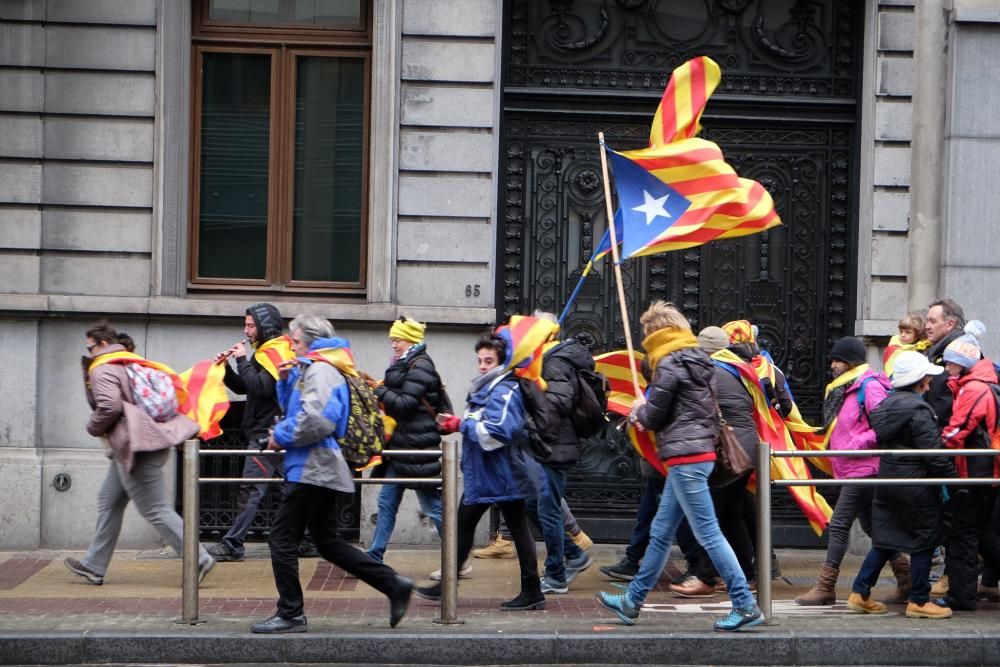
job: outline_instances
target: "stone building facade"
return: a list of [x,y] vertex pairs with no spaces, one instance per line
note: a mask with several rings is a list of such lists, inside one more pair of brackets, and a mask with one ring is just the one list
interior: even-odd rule
[[[306,311],[329,317],[353,343],[360,366],[378,375],[388,356],[387,325],[401,313],[430,323],[429,346],[456,400],[472,374],[471,342],[498,315],[498,172],[505,3],[494,0],[371,0],[363,4],[369,23],[365,225],[361,287],[348,294],[270,288],[256,291],[208,290],[193,281],[191,209],[196,86],[194,35],[202,3],[170,0],[0,0],[0,339],[8,361],[0,380],[0,490],[6,510],[0,517],[0,548],[63,547],[85,545],[92,532],[96,495],[106,464],[95,441],[82,431],[87,412],[78,376],[84,329],[97,316],[107,316],[136,339],[140,352],[180,369],[234,343],[240,336],[240,321],[247,303],[266,299],[290,316]],[[954,297],[991,328],[1000,328],[1000,316],[987,312],[988,292],[1000,265],[990,219],[999,190],[990,181],[1000,124],[992,110],[1000,94],[1000,77],[992,66],[1000,44],[1000,5],[989,1],[955,0],[919,8],[913,0],[865,0],[860,131],[855,332],[876,343],[893,331],[897,316],[941,293]],[[147,544],[154,535],[132,515],[122,544]],[[397,530],[400,542],[428,540],[427,532],[402,519]],[[53,480],[58,473],[70,474],[72,486],[57,491]],[[364,540],[373,507],[366,501],[360,531]],[[1000,351],[990,334],[987,351]]]

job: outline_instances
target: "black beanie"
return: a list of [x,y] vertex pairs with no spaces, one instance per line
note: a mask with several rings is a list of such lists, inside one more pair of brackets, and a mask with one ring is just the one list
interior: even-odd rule
[[835,360],[839,360],[856,366],[867,362],[865,347],[861,340],[852,336],[845,336],[836,341],[833,346],[830,353],[830,357]]

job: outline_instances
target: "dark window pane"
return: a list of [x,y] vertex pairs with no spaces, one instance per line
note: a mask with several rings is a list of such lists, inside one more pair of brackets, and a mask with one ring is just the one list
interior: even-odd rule
[[295,143],[295,190],[293,216],[293,276],[294,280],[356,282],[360,280],[360,268],[363,184],[364,94],[364,61],[354,58],[299,57],[297,63],[296,126]]
[[272,24],[309,25],[358,25],[360,21],[361,0],[209,0],[209,21]]
[[203,53],[201,135],[199,249],[198,277],[264,279],[266,270],[270,104],[270,55]]

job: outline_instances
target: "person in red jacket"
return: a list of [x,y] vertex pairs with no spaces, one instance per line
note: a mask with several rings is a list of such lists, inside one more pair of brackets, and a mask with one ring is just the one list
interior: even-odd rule
[[[999,381],[991,360],[983,358],[977,337],[985,333],[985,325],[974,319],[966,325],[963,335],[951,342],[944,351],[943,358],[954,397],[951,417],[942,434],[946,448],[988,449],[997,427],[997,409],[991,386]],[[980,553],[994,572],[1000,565],[1000,535],[994,510],[996,488],[987,486],[960,486],[952,489],[950,503],[952,520],[947,542],[946,567],[949,578],[949,591],[944,603],[956,610],[972,610],[976,609],[977,577],[977,557]],[[994,477],[995,458],[988,456],[956,457],[955,465],[960,477]]]

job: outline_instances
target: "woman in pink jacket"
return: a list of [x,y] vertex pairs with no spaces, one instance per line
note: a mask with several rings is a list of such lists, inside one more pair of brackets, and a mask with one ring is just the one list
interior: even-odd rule
[[[829,435],[829,450],[858,450],[875,448],[876,437],[867,417],[891,391],[891,384],[885,376],[872,370],[866,362],[866,348],[860,339],[851,336],[838,339],[830,353],[834,380],[827,385],[823,407],[824,424]],[[836,600],[835,586],[839,575],[839,567],[847,550],[851,525],[858,519],[864,532],[870,535],[873,492],[873,486],[846,486],[841,488],[829,525],[827,554],[816,585],[795,600],[797,604],[807,606],[833,605]],[[879,457],[831,458],[834,476],[838,479],[872,478],[878,476]],[[890,561],[898,583],[897,597],[905,600],[909,590],[909,565],[905,556],[898,554]]]

